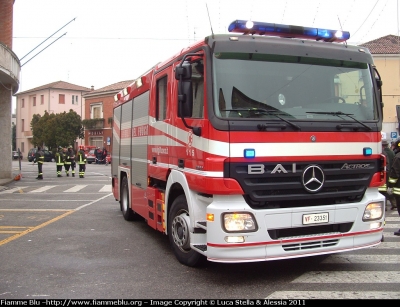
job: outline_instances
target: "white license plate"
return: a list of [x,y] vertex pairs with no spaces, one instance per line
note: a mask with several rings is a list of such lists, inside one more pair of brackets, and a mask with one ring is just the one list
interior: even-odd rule
[[327,213],[309,214],[307,214],[303,215],[303,225],[312,224],[328,223],[329,219],[329,213],[325,212]]

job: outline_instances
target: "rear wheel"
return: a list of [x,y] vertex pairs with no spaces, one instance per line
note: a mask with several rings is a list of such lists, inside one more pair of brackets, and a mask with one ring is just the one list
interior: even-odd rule
[[121,189],[120,202],[120,208],[122,212],[123,216],[125,220],[130,221],[134,219],[135,214],[131,208],[130,209],[129,194],[129,188],[128,181],[127,177],[124,177],[122,181]]
[[204,258],[201,254],[191,249],[190,244],[190,221],[188,207],[186,199],[184,195],[180,195],[180,196],[176,198],[172,204],[170,212],[168,218],[168,235],[171,246],[175,255],[179,262],[185,265],[193,267],[199,265]]

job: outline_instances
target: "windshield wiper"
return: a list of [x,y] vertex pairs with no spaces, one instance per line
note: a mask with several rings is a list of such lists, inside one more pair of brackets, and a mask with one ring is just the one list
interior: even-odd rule
[[277,114],[275,113],[280,113],[280,115],[282,115],[287,114],[277,110],[271,110],[260,108],[238,108],[234,109],[225,109],[221,111],[231,111],[238,112],[240,115],[240,111],[246,111],[250,113],[256,113],[258,112],[263,114],[272,115],[276,117],[285,122],[293,127],[298,130],[301,130],[301,127],[296,124],[285,119]]
[[371,132],[372,128],[360,121],[353,117],[354,114],[347,114],[340,111],[337,112],[307,112],[305,113],[316,114],[332,115],[340,117],[341,116],[346,116],[352,119],[356,122],[360,124]]

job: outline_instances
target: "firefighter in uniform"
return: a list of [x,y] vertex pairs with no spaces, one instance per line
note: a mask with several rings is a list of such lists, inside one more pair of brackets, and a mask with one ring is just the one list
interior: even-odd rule
[[84,178],[86,161],[86,155],[84,150],[84,146],[82,145],[80,145],[79,148],[79,150],[77,154],[76,159],[78,163],[79,167],[79,178]]
[[61,146],[58,146],[58,150],[55,155],[56,164],[57,176],[58,177],[62,177],[61,172],[62,172],[62,168],[64,165],[64,161],[65,159],[63,149]]
[[[388,177],[389,175],[388,184],[389,188],[391,188],[396,200],[398,214],[399,214],[400,217],[400,139],[397,139],[395,143],[395,149],[394,151],[396,155],[395,155]],[[394,232],[394,235],[399,236],[400,236],[400,228],[398,231]]]
[[44,152],[42,151],[40,146],[38,146],[35,155],[34,163],[37,162],[38,166],[38,177],[35,178],[38,179],[42,180],[43,178],[42,168],[44,161]]
[[388,188],[389,172],[395,155],[393,151],[388,147],[389,143],[386,139],[382,139],[382,154],[384,154],[386,158],[386,169],[387,173],[386,180],[385,184],[379,187],[378,189],[381,194],[385,196],[386,200],[386,204],[385,211],[387,211],[388,210],[387,205],[388,200],[389,200],[393,211],[394,207],[395,209],[396,200],[393,194],[389,193]]
[[70,145],[65,155],[65,160],[64,164],[66,176],[69,176],[69,171],[71,167],[72,178],[73,177],[75,177],[75,153],[71,145]]

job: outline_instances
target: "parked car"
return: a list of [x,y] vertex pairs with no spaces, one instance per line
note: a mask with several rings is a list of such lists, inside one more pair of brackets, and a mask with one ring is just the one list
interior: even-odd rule
[[13,151],[12,153],[12,157],[14,160],[18,159],[18,157],[22,160],[23,158],[23,156],[21,152],[20,151],[19,157],[18,155],[18,151]]
[[86,155],[86,159],[88,164],[94,163],[96,162],[95,149],[90,149],[88,153]]
[[[47,162],[51,162],[55,160],[55,158],[53,154],[49,151],[47,150],[43,150],[44,152],[44,161]],[[29,162],[33,162],[35,158],[35,153],[36,155],[37,148],[33,148],[29,150],[27,158]]]

